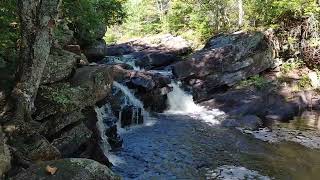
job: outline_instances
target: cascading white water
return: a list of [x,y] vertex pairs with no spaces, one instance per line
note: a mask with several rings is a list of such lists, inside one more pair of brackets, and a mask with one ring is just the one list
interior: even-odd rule
[[105,119],[111,116],[113,116],[111,106],[108,104],[106,104],[101,107],[100,108],[96,106],[95,109],[95,111],[97,115],[97,121],[96,125],[99,131],[101,139],[99,145],[103,151],[104,154],[113,165],[123,163],[123,160],[116,156],[110,152],[112,148],[111,147],[108,142],[108,138],[105,133],[108,127],[108,126],[105,125],[104,120]]
[[185,114],[197,119],[200,119],[212,125],[220,124],[219,118],[221,118],[224,114],[225,113],[217,109],[212,109],[210,110],[204,107],[197,105],[193,100],[193,99],[192,95],[188,94],[180,88],[180,86],[176,83],[172,82],[171,85],[173,89],[173,91],[168,94],[168,100],[169,110],[165,113],[176,114]]
[[112,111],[111,112],[111,108],[109,104],[106,104],[101,107],[100,108],[96,106],[95,109],[95,111],[97,115],[97,121],[96,125],[99,131],[101,139],[100,145],[103,150],[104,150],[104,154],[107,156],[108,155],[108,151],[112,149],[111,148],[107,140],[108,138],[105,133],[107,127],[104,123],[104,119],[111,115]]
[[119,119],[121,120],[122,114],[122,108],[129,104],[135,106],[132,118],[132,122],[136,124],[138,124],[134,122],[136,122],[138,119],[140,109],[143,112],[141,112],[144,119],[144,120],[143,124],[148,126],[153,124],[155,122],[153,121],[152,121],[149,114],[144,108],[144,106],[142,102],[138,99],[135,96],[130,90],[129,88],[115,81],[113,84],[113,86],[122,92],[125,96],[125,101],[122,105],[121,110],[119,115]]

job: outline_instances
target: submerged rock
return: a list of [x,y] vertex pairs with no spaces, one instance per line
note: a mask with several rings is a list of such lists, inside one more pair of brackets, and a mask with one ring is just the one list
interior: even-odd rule
[[253,179],[266,180],[270,180],[272,179],[267,176],[264,176],[260,174],[256,171],[250,170],[244,167],[240,167],[234,166],[225,165],[225,166],[218,167],[218,168],[211,172],[209,171],[207,174],[208,178],[207,179],[226,180],[242,180]]
[[268,128],[264,128],[256,131],[245,130],[241,131],[244,133],[253,135],[255,138],[271,143],[278,143],[286,141],[293,142],[297,143],[310,148],[315,149],[320,149],[320,135],[318,132],[312,131],[307,131],[295,130],[284,128],[273,128],[272,130]]
[[[62,159],[53,161],[41,162],[37,164],[33,165],[29,168],[12,178],[14,180],[36,179],[59,180],[64,180],[62,179],[69,180],[120,180],[120,178],[116,175],[107,167],[95,161],[87,159],[75,158],[69,159]],[[48,165],[53,168],[57,170],[53,173],[48,172]]]
[[238,127],[250,130],[256,130],[262,126],[263,125],[263,121],[258,117],[254,115],[248,115],[241,117],[238,119],[228,119],[223,121],[222,124],[223,126],[228,127]]

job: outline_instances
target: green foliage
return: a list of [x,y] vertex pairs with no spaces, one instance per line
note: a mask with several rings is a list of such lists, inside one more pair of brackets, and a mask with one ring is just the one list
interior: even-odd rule
[[303,77],[298,81],[298,86],[300,90],[302,90],[307,89],[311,87],[311,82],[310,78],[306,75],[301,76]]
[[56,103],[64,108],[69,110],[75,107],[77,107],[78,104],[76,96],[79,94],[83,94],[84,89],[80,87],[72,87],[68,84],[62,84],[56,87],[48,87],[44,86],[40,88],[46,89],[47,92],[50,92],[45,96],[51,100],[51,101]]
[[[319,6],[316,1],[312,0],[242,0],[242,5],[244,13],[243,24],[239,26],[240,9],[239,0],[130,0],[124,5],[128,16],[124,24],[120,28],[116,28],[125,38],[135,37],[139,37],[151,34],[165,33],[169,32],[176,35],[181,35],[188,39],[195,41],[204,42],[215,34],[226,32],[233,32],[241,28],[254,29],[261,27],[278,27],[282,23],[283,19],[290,17],[299,17],[307,15],[314,15],[319,19]],[[113,28],[107,33],[113,33]]]
[[246,80],[241,81],[240,83],[240,87],[250,87],[248,86],[254,87],[258,89],[262,89],[266,87],[270,83],[263,77],[258,75],[254,75],[256,76],[253,76]]
[[17,8],[16,7],[16,1],[8,0],[2,0],[0,4],[0,85],[1,89],[9,90],[13,85],[13,80],[15,72],[18,56],[18,50],[19,28],[19,23],[16,12]]
[[75,37],[79,40],[81,45],[86,45],[91,43],[97,39],[98,34],[103,33],[106,26],[110,26],[115,24],[119,24],[125,16],[125,12],[123,10],[123,4],[126,0],[80,0],[76,1],[72,0],[63,0],[62,10],[64,15],[69,23],[69,25],[75,33]]
[[295,69],[297,69],[303,67],[305,65],[303,61],[300,59],[293,59],[293,60],[285,62],[282,64],[281,69],[282,73],[286,74]]

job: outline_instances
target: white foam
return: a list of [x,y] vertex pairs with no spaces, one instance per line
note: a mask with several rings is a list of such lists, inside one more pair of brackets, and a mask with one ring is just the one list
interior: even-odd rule
[[173,89],[173,91],[168,94],[168,100],[169,110],[165,113],[174,114],[183,114],[188,115],[191,117],[202,120],[207,123],[211,125],[215,125],[220,124],[220,122],[219,118],[223,116],[225,113],[217,109],[210,109],[210,110],[204,107],[197,105],[193,100],[193,99],[192,95],[188,94],[180,88],[178,84],[176,83],[171,83],[171,85]]

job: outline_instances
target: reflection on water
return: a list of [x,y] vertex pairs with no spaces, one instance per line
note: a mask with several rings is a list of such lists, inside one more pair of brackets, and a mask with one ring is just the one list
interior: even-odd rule
[[187,116],[177,115],[159,115],[156,125],[137,129],[123,135],[124,141],[124,148],[114,154],[124,162],[118,163],[113,167],[114,171],[126,179],[184,179],[210,179],[207,173],[213,172],[219,167],[227,165],[246,168],[250,170],[255,171],[262,175],[277,179],[300,180],[308,180],[319,179],[320,175],[320,151],[308,149],[303,146],[293,143],[270,144],[256,139],[251,136],[244,135],[233,129],[226,129],[219,126],[211,126],[204,122],[196,120]]
[[286,127],[291,129],[306,130],[320,130],[320,112],[318,111],[306,111],[302,113],[301,116],[295,117],[294,120],[290,121],[290,123],[285,123],[279,125],[282,127]]

